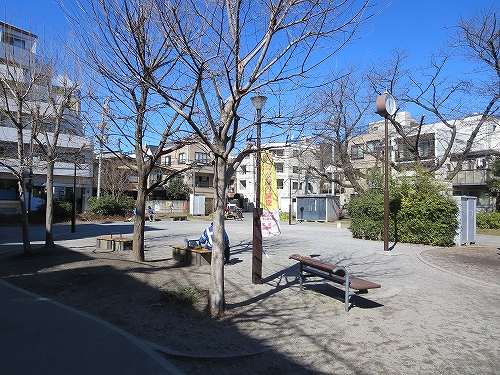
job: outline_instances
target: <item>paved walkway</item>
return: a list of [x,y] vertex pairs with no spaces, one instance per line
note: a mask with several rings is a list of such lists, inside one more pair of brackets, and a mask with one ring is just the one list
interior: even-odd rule
[[[240,221],[228,221],[226,228],[231,239],[233,265],[226,269],[227,294],[234,305],[261,311],[274,327],[290,313],[296,321],[310,322],[315,311],[294,310],[293,306],[273,304],[273,290],[284,290],[298,300],[303,300],[293,275],[295,262],[288,259],[289,254],[318,255],[321,259],[345,265],[354,274],[382,284],[382,288],[369,294],[368,303],[380,307],[365,306],[344,314],[343,304],[338,301],[328,302],[324,315],[333,331],[325,337],[325,326],[312,325],[299,336],[285,325],[280,332],[281,337],[294,337],[293,345],[283,342],[281,354],[291,356],[301,355],[306,362],[309,355],[317,363],[323,361],[330,366],[319,370],[325,373],[358,373],[360,367],[367,373],[413,373],[500,374],[500,325],[499,280],[482,280],[458,274],[453,270],[463,268],[461,264],[449,264],[437,255],[428,259],[421,255],[433,247],[399,244],[390,252],[381,252],[382,243],[352,239],[349,230],[330,223],[303,223],[290,226],[283,222],[283,236],[264,240],[263,284],[258,286],[250,283],[251,252],[247,251],[251,240],[251,220]],[[181,374],[175,367],[138,339],[107,323],[86,314],[47,300],[0,282],[0,338],[3,347],[0,353],[0,374]],[[208,224],[204,221],[147,223],[146,238],[146,258],[164,260],[169,244],[181,242],[183,237],[195,239]],[[130,235],[132,223],[110,223],[106,224],[78,224],[76,233],[70,233],[70,226],[55,226],[56,244],[77,250],[95,246],[94,236],[119,232]],[[0,253],[20,249],[20,228],[0,228]],[[44,227],[33,227],[31,233],[34,246],[43,245]],[[498,236],[477,236],[476,243],[486,245],[500,246]],[[335,341],[339,352],[333,366],[326,348]],[[256,295],[269,295],[264,304],[251,304]],[[279,340],[273,330],[263,333],[263,340]],[[359,355],[359,350],[367,345],[365,357]],[[335,331],[341,335],[337,339],[332,335]],[[300,347],[301,353],[292,352]]]

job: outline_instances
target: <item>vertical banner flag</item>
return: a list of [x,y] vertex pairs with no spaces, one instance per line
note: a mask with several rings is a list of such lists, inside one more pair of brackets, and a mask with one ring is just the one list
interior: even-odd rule
[[273,154],[269,152],[261,152],[261,195],[260,199],[263,211],[261,218],[262,237],[266,237],[279,235],[281,232],[279,220],[280,215],[279,208],[277,185],[276,172],[273,159]]

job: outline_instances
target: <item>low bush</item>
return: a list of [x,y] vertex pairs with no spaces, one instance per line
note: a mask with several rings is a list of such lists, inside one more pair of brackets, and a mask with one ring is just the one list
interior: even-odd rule
[[[72,215],[72,202],[68,201],[63,201],[57,199],[53,201],[53,219],[55,222],[69,220]],[[39,215],[45,218],[46,208],[46,202],[39,205],[35,211]]]
[[120,196],[116,198],[110,195],[103,195],[98,198],[96,197],[90,197],[88,201],[88,210],[91,214],[96,215],[102,216],[117,215],[125,215],[132,212],[133,208],[135,204],[135,200],[131,197],[127,196]]
[[500,212],[490,212],[488,213],[478,213],[476,217],[477,227],[483,229],[500,229]]
[[[395,242],[403,242],[444,246],[449,246],[453,245],[456,232],[458,207],[456,202],[450,195],[446,186],[421,169],[417,169],[409,173],[398,177],[390,182],[390,211],[389,240]],[[380,182],[374,181],[373,187],[365,196],[352,200],[349,204],[348,208],[351,218],[351,224],[350,229],[354,237],[373,240],[379,240],[383,239],[384,223],[384,197]]]

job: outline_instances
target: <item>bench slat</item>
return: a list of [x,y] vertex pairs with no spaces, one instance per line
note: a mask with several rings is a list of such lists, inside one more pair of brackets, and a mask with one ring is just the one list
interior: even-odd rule
[[[290,256],[290,259],[293,259],[310,266],[323,271],[331,273],[332,270],[338,266],[339,265],[327,263],[319,260],[316,260],[306,256],[302,256],[297,254],[294,254]],[[339,275],[339,273],[336,274]]]
[[[310,258],[310,257],[293,254],[290,258],[298,261],[307,267],[303,267],[303,271],[305,271],[327,279],[345,286],[345,279],[340,272],[335,273],[331,272],[337,267],[337,265]],[[369,289],[380,288],[381,285],[352,276],[349,279],[350,288],[357,290],[365,290]]]
[[[381,285],[355,277],[350,276],[349,280],[350,288],[357,290],[363,290],[379,288],[381,287]],[[306,266],[307,267],[303,267],[303,271],[310,272],[308,273],[314,274],[332,281],[345,286],[345,278],[332,273],[329,273]]]

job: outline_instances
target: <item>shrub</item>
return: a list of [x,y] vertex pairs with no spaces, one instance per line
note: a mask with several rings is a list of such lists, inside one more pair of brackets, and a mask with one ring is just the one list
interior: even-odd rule
[[490,212],[488,213],[478,213],[476,217],[477,227],[483,229],[500,229],[500,212]]
[[372,240],[378,240],[382,238],[384,212],[383,203],[383,194],[370,194],[353,200],[349,203],[348,208],[351,219],[350,229],[354,237]]
[[[284,221],[288,222],[289,220],[289,212],[287,212],[281,211],[280,214],[280,221]],[[292,219],[293,221],[293,217],[292,215]]]
[[115,215],[124,215],[132,212],[135,203],[134,199],[128,196],[120,196],[116,198],[110,195],[104,195],[99,198],[95,197],[90,197],[88,201],[88,210],[91,214],[96,215],[102,216]]
[[[72,202],[68,201],[63,201],[57,199],[53,201],[53,219],[56,221],[67,220],[71,218],[72,214]],[[35,211],[38,214],[45,216],[46,210],[46,201],[38,206]]]
[[456,233],[457,223],[456,217],[458,210],[457,203],[450,197],[435,194],[416,197],[405,197],[402,202],[402,206],[396,220],[398,231],[398,240],[404,242],[435,245],[442,246],[450,246],[454,244],[454,238]]
[[[449,194],[447,186],[435,179],[423,169],[417,168],[409,173],[398,177],[390,182],[390,212],[389,239],[395,241],[444,246],[453,246],[457,225],[457,216],[458,208],[456,203]],[[351,224],[350,229],[354,237],[373,240],[379,240],[383,238],[384,209],[384,200],[383,191],[378,187],[370,190],[368,194],[349,203],[349,210],[351,218]]]

